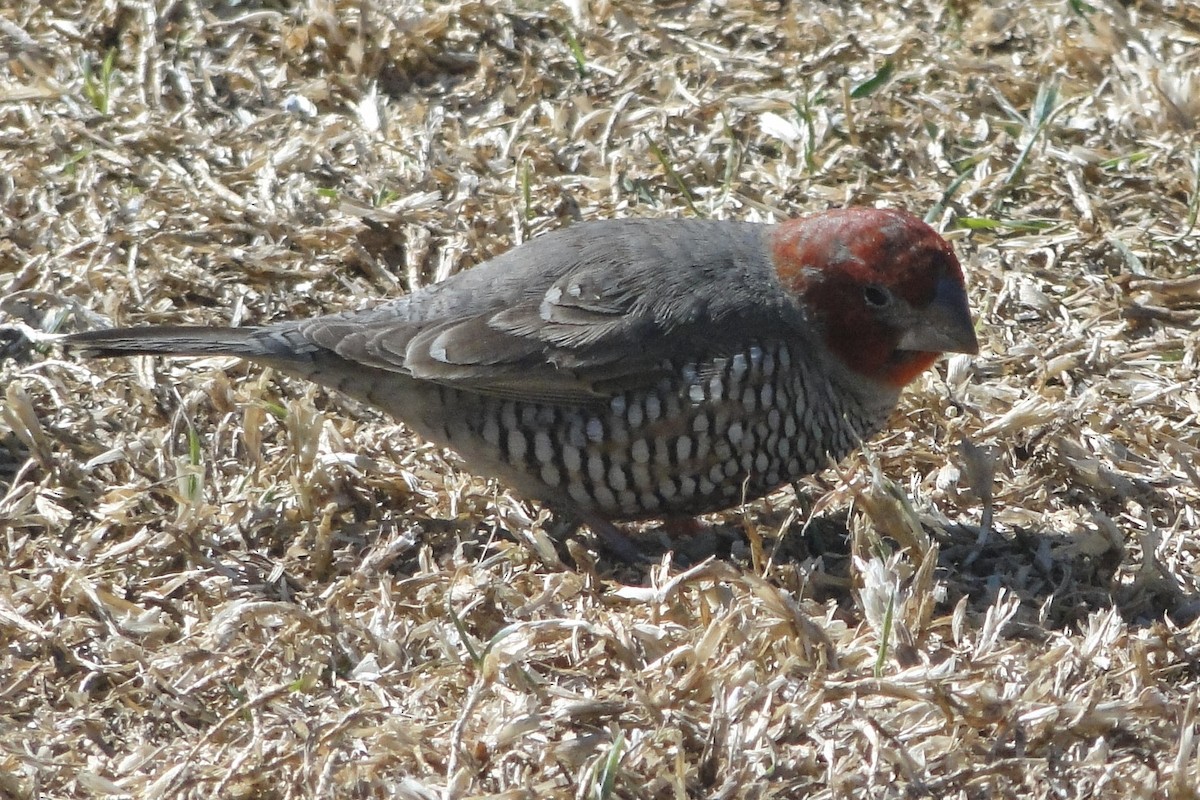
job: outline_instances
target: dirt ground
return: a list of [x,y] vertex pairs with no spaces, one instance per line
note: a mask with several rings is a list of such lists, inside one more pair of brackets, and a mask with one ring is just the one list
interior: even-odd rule
[[982,353],[945,360],[908,390],[888,430],[846,462],[762,502],[710,518],[712,530],[682,542],[648,523],[639,540],[664,561],[647,569],[613,562],[588,535],[556,544],[548,515],[367,407],[230,359],[81,361],[44,340],[32,349],[8,333],[0,366],[0,798],[469,798],[1194,798],[1200,795],[1197,706],[1200,671],[1200,134],[1200,6],[1192,0],[996,0],[992,2],[509,2],[20,0],[0,6],[0,324],[47,332],[170,321],[245,324],[358,307],[415,289],[575,220],[633,216],[780,219],[847,203],[909,208],[946,233],[965,264]]

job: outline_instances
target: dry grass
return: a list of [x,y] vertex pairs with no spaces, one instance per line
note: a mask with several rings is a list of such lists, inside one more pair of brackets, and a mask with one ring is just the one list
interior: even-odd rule
[[0,364],[0,797],[814,797],[1197,797],[1200,505],[1200,225],[1200,12],[1192,0],[837,3],[448,2],[164,3],[65,1],[0,8],[0,322],[47,330],[159,321],[251,322],[353,307],[433,281],[571,220],[645,214],[772,218],[848,203],[908,206],[950,233],[967,267],[985,352],[941,365],[908,393],[890,431],[845,465],[748,511],[730,513],[704,546],[722,555],[691,570],[619,568],[576,543],[567,562],[546,540],[544,517],[365,408],[227,360],[68,362],[51,347]]

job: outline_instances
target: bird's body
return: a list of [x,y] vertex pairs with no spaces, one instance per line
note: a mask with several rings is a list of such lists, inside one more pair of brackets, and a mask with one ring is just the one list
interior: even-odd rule
[[771,226],[736,222],[627,220],[581,224],[541,237],[445,281],[373,309],[243,329],[168,327],[86,332],[68,337],[67,345],[100,356],[145,353],[242,356],[303,377],[380,407],[428,439],[456,450],[472,470],[501,478],[520,492],[593,522],[704,513],[757,497],[842,457],[884,425],[902,387],[945,350],[976,350],[959,266],[945,241],[911,214],[871,209],[844,209]]

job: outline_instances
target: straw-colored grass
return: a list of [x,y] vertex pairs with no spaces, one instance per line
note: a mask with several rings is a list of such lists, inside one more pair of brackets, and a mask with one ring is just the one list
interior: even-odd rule
[[[66,0],[0,7],[0,323],[47,331],[164,321],[247,324],[360,306],[425,285],[573,220],[639,215],[772,219],[849,203],[909,207],[946,232],[966,264],[984,352],[944,362],[909,390],[888,431],[839,467],[752,507],[716,517],[713,533],[678,545],[697,566],[643,570],[612,563],[586,537],[555,547],[546,515],[368,408],[231,360],[85,362],[16,344],[0,367],[0,797],[794,798],[1197,797],[1200,515],[1200,7],[1190,0],[807,3],[726,2],[403,3],[384,0],[217,3]],[[649,525],[645,547],[661,551],[665,534]]]

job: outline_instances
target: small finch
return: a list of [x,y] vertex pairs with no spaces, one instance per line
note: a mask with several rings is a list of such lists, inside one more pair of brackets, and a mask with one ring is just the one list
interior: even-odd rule
[[759,497],[843,457],[884,425],[902,389],[945,352],[976,353],[977,347],[960,264],[946,241],[911,213],[848,207],[771,225],[722,221],[629,219],[578,224],[534,240],[437,284],[371,309],[245,328],[167,326],[93,331],[66,336],[66,346],[100,357],[140,354],[242,357],[321,384],[383,409],[426,439],[456,450],[467,466],[592,527],[618,554],[630,556],[632,547],[612,522],[642,518],[693,516]]

